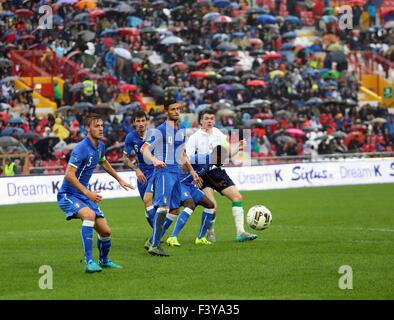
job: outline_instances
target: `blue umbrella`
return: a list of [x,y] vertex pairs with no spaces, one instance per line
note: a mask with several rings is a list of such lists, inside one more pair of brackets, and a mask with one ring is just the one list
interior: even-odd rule
[[278,121],[274,119],[264,119],[266,120],[262,120],[261,123],[262,125],[267,126],[273,125],[278,123]]
[[264,14],[256,17],[256,21],[257,23],[268,24],[273,24],[278,22],[278,19],[275,17],[271,15]]
[[113,29],[106,29],[100,33],[100,37],[114,36],[117,35],[117,31]]
[[135,102],[121,107],[116,111],[116,115],[120,115],[125,113],[129,111],[136,111],[140,106],[139,102]]
[[295,45],[291,43],[287,43],[283,44],[280,48],[281,51],[286,51],[295,49]]
[[0,132],[0,136],[11,136],[16,131],[18,136],[22,136],[24,134],[24,130],[22,128],[10,127],[9,127]]
[[322,19],[325,24],[328,24],[333,22],[337,22],[338,20],[338,18],[334,16],[325,15],[327,16],[323,16]]
[[12,12],[10,11],[5,11],[0,13],[0,17],[10,17],[16,15]]
[[229,84],[222,83],[222,84],[217,85],[217,89],[221,89],[226,91],[230,91],[232,88],[233,87]]
[[289,51],[280,51],[280,55],[281,55],[286,58],[287,61],[291,63],[294,62],[295,58],[295,54],[293,52]]
[[284,22],[292,24],[298,24],[298,25],[302,24],[300,19],[298,17],[294,16],[289,16],[285,18],[284,17]]
[[205,21],[211,21],[220,16],[221,16],[221,14],[217,12],[211,12],[206,14],[205,14],[202,19]]
[[266,12],[263,8],[259,7],[253,7],[246,12],[249,14],[267,14],[267,10]]
[[242,38],[246,35],[245,34],[244,32],[235,32],[230,35],[235,38],[235,37]]
[[283,40],[284,39],[288,39],[295,38],[297,37],[297,33],[293,31],[289,31],[291,32],[287,32],[282,35]]
[[13,124],[27,124],[27,122],[19,117],[15,117],[11,118],[8,122],[8,123]]
[[322,99],[318,98],[314,97],[316,98],[310,98],[310,99],[306,101],[305,106],[317,105],[321,105],[323,103]]
[[230,1],[226,0],[215,0],[213,3],[214,6],[218,8],[225,8],[231,4]]
[[133,16],[129,16],[126,18],[128,26],[134,28],[138,27],[143,21],[141,18]]

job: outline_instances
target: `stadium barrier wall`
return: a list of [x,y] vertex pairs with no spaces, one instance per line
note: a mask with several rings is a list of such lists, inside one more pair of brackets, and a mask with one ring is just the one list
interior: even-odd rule
[[[228,173],[240,190],[260,190],[326,186],[386,183],[394,183],[394,159],[367,159],[363,160],[353,160],[330,162],[298,163],[245,167],[226,167]],[[57,193],[62,183],[63,175],[42,175],[38,176],[4,177],[0,178],[0,205],[24,203],[55,202]],[[138,196],[138,190],[125,191],[120,186],[108,173],[97,173],[92,176],[90,186],[91,191],[102,190],[103,199],[114,198],[134,197]],[[126,181],[136,186],[136,177],[133,171],[123,171],[118,174]]]

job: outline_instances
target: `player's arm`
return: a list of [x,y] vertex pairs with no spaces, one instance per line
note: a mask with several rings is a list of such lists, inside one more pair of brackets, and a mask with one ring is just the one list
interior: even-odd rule
[[247,143],[245,139],[239,141],[238,144],[234,143],[235,144],[231,144],[228,140],[228,137],[227,137],[223,135],[220,145],[227,151],[231,158],[235,157],[238,153],[238,152],[242,151],[246,144]]
[[144,174],[138,166],[136,162],[137,161],[131,161],[129,157],[125,152],[123,155],[123,161],[124,165],[128,167],[133,170],[136,174],[137,178],[137,181],[144,184],[148,181],[147,180]]
[[127,192],[129,189],[133,189],[135,188],[131,185],[127,183],[119,176],[115,170],[105,158],[103,159],[101,159],[101,161],[99,163],[102,168],[115,179],[117,180],[124,190],[125,189]]
[[141,146],[140,152],[141,151],[146,162],[151,163],[155,166],[154,167],[159,169],[165,167],[165,163],[154,156],[150,150],[150,144],[146,142]]
[[66,180],[74,187],[87,197],[90,200],[96,203],[97,203],[102,200],[102,196],[98,193],[101,191],[95,192],[91,191],[84,186],[80,183],[76,176],[77,169],[78,168],[72,165],[70,163],[67,167],[64,178]]

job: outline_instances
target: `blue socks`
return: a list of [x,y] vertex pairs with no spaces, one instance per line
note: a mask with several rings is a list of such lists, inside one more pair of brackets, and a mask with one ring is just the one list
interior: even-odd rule
[[153,229],[155,214],[156,214],[156,210],[154,206],[148,206],[150,207],[146,207],[146,218],[149,224],[152,228]]
[[200,231],[198,235],[198,239],[205,237],[205,235],[208,229],[211,225],[213,218],[214,220],[215,214],[215,210],[213,209],[204,209],[202,216]]
[[152,246],[156,247],[160,245],[160,241],[162,236],[163,227],[164,221],[165,223],[167,212],[168,214],[168,209],[158,209],[156,212],[154,220],[153,229],[153,234],[151,240]]
[[183,228],[187,222],[193,211],[191,208],[187,208],[187,206],[181,213],[178,217],[175,227],[171,235],[171,237],[177,237],[180,232]]
[[95,222],[90,220],[84,220],[82,224],[81,231],[81,235],[83,246],[85,258],[85,262],[86,264],[89,260],[93,259],[92,253],[93,245],[93,234],[94,226]]
[[107,237],[102,237],[99,235],[98,234],[97,244],[98,250],[99,248],[100,257],[100,261],[105,264],[106,263],[108,262],[108,256],[111,246],[111,236]]
[[162,238],[177,216],[178,215],[172,215],[174,214],[167,213],[166,218],[163,225],[163,229],[162,231],[161,238]]

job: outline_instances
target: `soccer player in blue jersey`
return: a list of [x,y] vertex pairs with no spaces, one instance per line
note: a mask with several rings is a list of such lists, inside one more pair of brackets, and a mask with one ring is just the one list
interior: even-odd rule
[[181,185],[180,187],[181,166],[185,166],[186,170],[189,171],[193,178],[193,182],[198,186],[202,186],[201,179],[190,164],[185,151],[185,128],[179,124],[180,113],[183,105],[167,99],[164,104],[167,115],[167,120],[155,129],[153,133],[141,148],[144,158],[155,166],[153,183],[154,193],[154,206],[158,208],[155,215],[152,239],[152,244],[148,251],[151,255],[160,256],[169,256],[160,246],[160,241],[163,234],[163,228],[167,215],[172,213],[176,214],[180,206]]
[[[108,256],[111,246],[111,230],[105,217],[98,204],[103,199],[99,191],[91,191],[88,187],[89,181],[98,163],[108,173],[118,181],[122,188],[126,190],[134,189],[131,185],[122,180],[106,159],[105,156],[105,147],[103,141],[103,121],[100,115],[96,114],[90,114],[84,119],[84,123],[87,133],[87,137],[76,145],[70,157],[63,183],[57,195],[58,205],[66,214],[67,221],[76,218],[82,219],[81,236],[83,245],[85,260],[85,271],[89,273],[98,272],[102,271],[102,268],[111,268],[118,269],[122,267],[110,260]],[[94,261],[92,252],[93,250],[93,228],[98,234],[97,244],[99,251],[99,265]]]
[[[133,117],[133,124],[135,129],[126,136],[125,140],[123,161],[125,165],[126,165],[135,171],[137,178],[138,184],[137,184],[140,196],[144,202],[146,213],[146,218],[150,226],[153,228],[153,222],[156,211],[153,205],[153,175],[154,167],[152,163],[146,163],[140,149],[147,139],[152,133],[152,129],[148,129],[148,119],[146,113],[143,111],[137,111]],[[130,161],[130,157],[134,152],[136,156],[136,162]],[[145,249],[149,249],[150,244],[149,239],[145,244]]]

